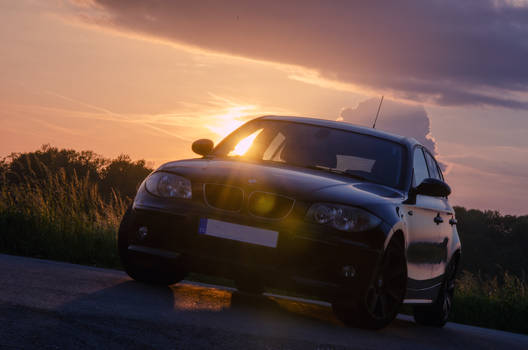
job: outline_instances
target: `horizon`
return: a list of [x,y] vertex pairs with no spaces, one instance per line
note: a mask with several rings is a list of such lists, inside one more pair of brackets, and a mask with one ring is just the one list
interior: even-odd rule
[[[387,5],[382,10],[370,3],[347,3],[293,2],[276,6],[259,2],[211,4],[186,5],[160,1],[153,3],[97,0],[57,0],[44,3],[30,0],[13,2],[0,0],[1,38],[4,45],[0,61],[0,119],[1,123],[0,158],[12,153],[35,151],[45,144],[78,151],[89,150],[110,159],[122,154],[159,165],[167,161],[193,157],[191,142],[199,138],[210,138],[216,142],[246,121],[264,114],[294,115],[344,121],[370,127],[375,117],[380,97],[385,96],[376,128],[415,138],[432,150],[443,165],[447,182],[453,189],[451,204],[481,210],[496,210],[503,214],[528,215],[528,197],[528,68],[525,63],[528,51],[523,41],[528,31],[528,1],[480,1],[458,6],[456,1],[431,2],[421,7],[411,1]],[[364,20],[374,13],[379,17],[379,26],[374,28]],[[495,21],[492,30],[482,20],[486,18]]]

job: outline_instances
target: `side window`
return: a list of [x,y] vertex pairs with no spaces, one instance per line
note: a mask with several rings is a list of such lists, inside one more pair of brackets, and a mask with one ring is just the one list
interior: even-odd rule
[[414,186],[418,186],[424,179],[429,177],[429,173],[428,172],[425,158],[422,149],[419,147],[417,147],[414,152],[413,168],[414,178]]
[[442,178],[439,172],[437,163],[436,162],[432,156],[427,152],[425,152],[426,162],[427,160],[427,166],[429,170],[429,174],[431,178],[436,178],[434,179],[442,180]]
[[440,176],[440,179],[443,181],[445,181],[442,171],[439,164],[437,162],[438,168],[438,172]]

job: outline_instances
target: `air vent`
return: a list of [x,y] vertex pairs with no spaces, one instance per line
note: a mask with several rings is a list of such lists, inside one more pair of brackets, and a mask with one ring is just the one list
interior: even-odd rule
[[274,194],[272,193],[256,191],[251,193],[249,197],[249,201],[248,205],[249,211],[252,215],[265,218],[276,219],[280,219],[286,217],[292,209],[294,204],[294,199],[280,195]]
[[244,194],[240,188],[232,186],[217,184],[204,184],[204,197],[207,204],[212,207],[223,210],[232,211],[239,211],[242,207]]

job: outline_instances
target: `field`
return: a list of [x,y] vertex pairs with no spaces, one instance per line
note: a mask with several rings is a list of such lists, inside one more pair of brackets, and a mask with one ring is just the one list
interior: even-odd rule
[[[39,159],[24,159],[24,176],[18,175],[13,180],[10,166],[20,158],[13,157],[3,162],[0,183],[0,252],[102,267],[120,268],[116,247],[116,233],[120,219],[131,199],[118,185],[102,193],[101,184],[113,163],[120,162],[120,170],[125,171],[141,167],[147,170],[136,174],[135,182],[150,171],[143,163],[133,163],[126,159],[120,158],[114,161],[102,162],[96,178],[88,172],[78,175],[76,171],[66,171],[63,167],[54,170]],[[528,334],[528,284],[524,276],[524,265],[514,263],[525,260],[523,252],[525,248],[523,239],[518,247],[496,247],[510,252],[502,266],[488,261],[478,262],[479,255],[471,255],[472,250],[480,251],[491,248],[483,246],[478,249],[469,246],[467,261],[458,277],[454,308],[451,317],[451,321]],[[456,208],[463,245],[474,241],[470,225],[472,220],[483,221],[478,215],[486,213]],[[510,238],[518,235],[524,239],[528,232],[524,231],[526,217],[502,217],[496,213],[488,213],[494,223],[511,222],[523,224],[515,226],[494,225],[493,229],[506,230]],[[478,229],[485,242],[488,238],[485,232]],[[483,270],[475,269],[482,265]],[[521,254],[518,258],[513,254]]]

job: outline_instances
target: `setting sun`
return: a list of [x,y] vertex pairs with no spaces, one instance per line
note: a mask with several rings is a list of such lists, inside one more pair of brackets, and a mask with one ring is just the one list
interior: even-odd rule
[[257,107],[253,105],[235,105],[227,108],[225,113],[217,115],[211,116],[211,120],[218,121],[213,124],[207,126],[207,128],[222,138],[228,135],[243,124],[245,120],[239,120],[247,117],[250,112],[256,112]]
[[259,129],[250,135],[241,140],[235,147],[228,155],[229,156],[244,156],[252,145],[255,139],[262,131],[262,129]]

